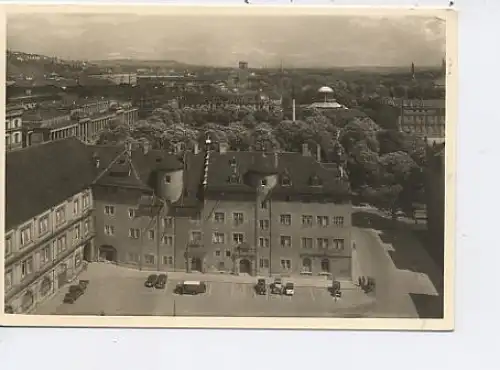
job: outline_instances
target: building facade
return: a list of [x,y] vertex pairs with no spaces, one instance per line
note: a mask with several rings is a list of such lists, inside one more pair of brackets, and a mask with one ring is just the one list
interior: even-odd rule
[[[97,232],[96,240],[101,252],[100,257],[120,264],[136,266],[141,269],[197,271],[207,273],[246,273],[254,275],[333,275],[346,278],[351,276],[351,207],[345,180],[340,178],[337,170],[327,169],[309,154],[291,153],[262,154],[255,152],[227,152],[222,144],[218,149],[200,152],[196,149],[183,155],[182,164],[176,156],[158,151],[132,151],[129,159],[122,158],[94,186]],[[139,207],[143,194],[167,201],[154,211],[154,216],[140,216]],[[95,147],[106,158],[113,157],[103,148]],[[266,195],[261,192],[264,183],[272,185]]]
[[22,117],[24,111],[22,105],[6,105],[5,131],[5,143],[6,151],[14,150],[22,148],[23,144],[22,135],[23,122]]
[[445,109],[445,99],[441,100],[401,100],[400,105],[401,112],[399,119],[399,126],[401,131],[427,138],[429,142],[443,143],[445,139],[446,118]]
[[[94,221],[92,216],[93,206],[92,192],[88,187],[89,182],[95,175],[88,165],[88,151],[84,144],[72,140],[55,142],[7,153],[6,160],[6,213],[5,236],[5,312],[10,313],[29,313],[41,302],[49,298],[80,273],[84,259],[93,259]],[[57,158],[57,166],[52,165]]]

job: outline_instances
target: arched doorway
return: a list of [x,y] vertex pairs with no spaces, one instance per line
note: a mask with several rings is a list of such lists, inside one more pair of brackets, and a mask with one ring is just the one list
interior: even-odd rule
[[91,262],[93,258],[92,248],[92,244],[90,243],[86,243],[88,244],[85,244],[83,252],[83,259],[88,262]]
[[312,272],[312,262],[310,258],[304,258],[302,262],[303,270],[303,272],[309,273]]
[[191,259],[191,271],[202,272],[202,262],[201,258],[195,257]]
[[251,274],[252,269],[251,267],[251,263],[248,259],[244,258],[245,259],[241,259],[239,263],[239,273],[247,274]]
[[22,312],[26,312],[27,311],[33,306],[34,302],[34,296],[31,290],[28,290],[24,295],[22,299],[21,308],[22,308]]
[[330,261],[327,259],[322,259],[321,264],[321,271],[324,272],[329,273],[330,271]]
[[109,245],[102,245],[99,249],[99,256],[100,260],[103,260],[117,263],[117,252],[115,248],[113,246]]
[[50,278],[49,277],[45,277],[42,282],[41,284],[40,291],[41,296],[44,297],[51,291],[52,286],[52,282]]

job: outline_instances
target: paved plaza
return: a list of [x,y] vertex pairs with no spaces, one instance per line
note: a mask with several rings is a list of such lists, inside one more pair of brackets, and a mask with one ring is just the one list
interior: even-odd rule
[[[170,273],[166,289],[145,288],[144,282],[149,273],[106,264],[94,263],[80,277],[91,281],[87,290],[74,304],[63,304],[62,300],[67,289],[64,289],[49,300],[38,307],[34,314],[81,315],[97,315],[102,311],[107,315],[123,315],[127,316],[142,315],[181,316],[250,316],[273,317],[343,317],[368,315],[375,301],[353,285],[344,287],[342,299],[335,300],[327,290],[327,282],[322,286],[315,286],[309,280],[304,284],[296,284],[295,295],[291,297],[275,295],[258,296],[254,290],[255,278],[237,279],[240,277],[224,276],[225,283],[220,276]],[[202,276],[207,283],[207,293],[195,296],[173,294],[176,284],[185,279],[195,280]],[[294,278],[283,280],[295,283]]]

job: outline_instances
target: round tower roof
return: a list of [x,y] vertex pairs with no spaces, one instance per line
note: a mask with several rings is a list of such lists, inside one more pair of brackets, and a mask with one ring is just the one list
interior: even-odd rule
[[327,86],[325,86],[321,87],[318,91],[320,93],[332,93],[334,92],[333,89]]

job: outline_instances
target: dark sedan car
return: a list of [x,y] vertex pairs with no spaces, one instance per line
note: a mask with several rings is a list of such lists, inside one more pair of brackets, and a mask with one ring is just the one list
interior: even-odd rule
[[266,280],[264,279],[258,279],[257,283],[255,286],[255,290],[258,295],[265,295],[267,292],[266,284]]
[[164,289],[166,285],[167,279],[167,275],[165,274],[160,274],[155,284],[155,288],[158,289]]
[[148,287],[154,287],[157,281],[158,277],[156,274],[152,274],[150,275],[149,275],[145,283],[145,286]]

